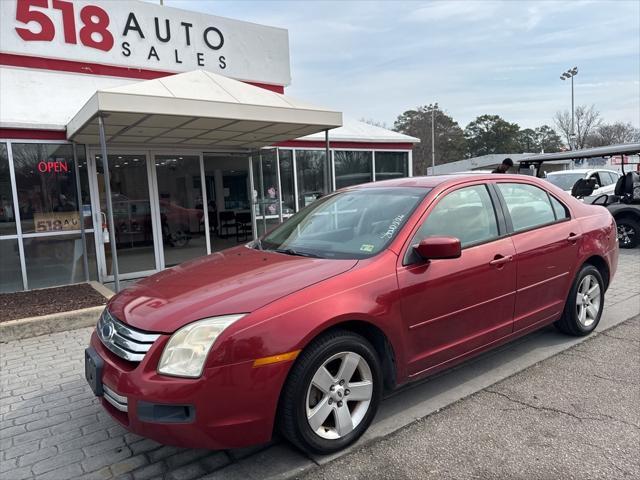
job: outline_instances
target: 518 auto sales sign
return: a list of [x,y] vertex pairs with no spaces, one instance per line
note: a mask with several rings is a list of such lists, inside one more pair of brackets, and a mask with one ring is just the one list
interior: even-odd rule
[[0,0],[0,52],[42,58],[68,60],[151,70],[178,72],[203,69],[241,80],[288,86],[290,82],[288,35],[286,30],[138,1],[114,0]]

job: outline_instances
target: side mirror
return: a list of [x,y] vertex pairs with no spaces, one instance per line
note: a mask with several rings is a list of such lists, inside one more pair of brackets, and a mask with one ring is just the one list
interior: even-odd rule
[[444,259],[459,258],[461,255],[461,244],[458,238],[446,236],[435,236],[425,238],[417,245],[413,247],[417,254],[424,260],[437,259]]

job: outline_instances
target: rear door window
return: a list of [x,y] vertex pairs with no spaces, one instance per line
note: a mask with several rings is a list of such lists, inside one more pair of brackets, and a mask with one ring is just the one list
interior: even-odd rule
[[513,228],[515,232],[522,231],[555,222],[556,218],[549,196],[547,192],[533,185],[516,183],[498,183],[497,186],[504,199],[513,224]]

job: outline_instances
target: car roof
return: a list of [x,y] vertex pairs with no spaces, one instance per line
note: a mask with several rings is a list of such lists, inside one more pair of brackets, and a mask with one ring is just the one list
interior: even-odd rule
[[454,174],[450,174],[430,176],[408,177],[374,182],[348,187],[353,189],[366,188],[395,187],[410,187],[433,188],[442,184],[454,184],[463,183],[468,180],[496,180],[496,178],[514,180],[531,179],[540,180],[533,176],[518,174],[503,174],[481,173],[458,173]]
[[549,172],[548,171],[547,176],[553,175],[570,174],[577,174],[575,173],[585,174],[594,172],[603,171],[614,173],[618,173],[617,171],[610,169],[602,168],[588,169],[582,168],[584,169],[574,169]]

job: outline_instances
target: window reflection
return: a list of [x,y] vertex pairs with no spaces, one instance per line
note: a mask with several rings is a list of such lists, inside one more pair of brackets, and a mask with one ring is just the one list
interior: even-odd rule
[[355,185],[372,181],[372,152],[368,151],[335,151],[334,156],[336,184],[336,189],[344,188],[348,186]]
[[398,178],[408,177],[408,152],[394,152],[376,151],[375,158],[376,181]]
[[23,289],[21,268],[18,246],[18,240],[14,239],[9,239],[5,240],[0,240],[0,292],[11,292],[18,291]]
[[299,207],[302,208],[309,205],[314,201],[329,192],[329,180],[326,154],[324,150],[296,150],[296,158],[298,182],[299,202]]

